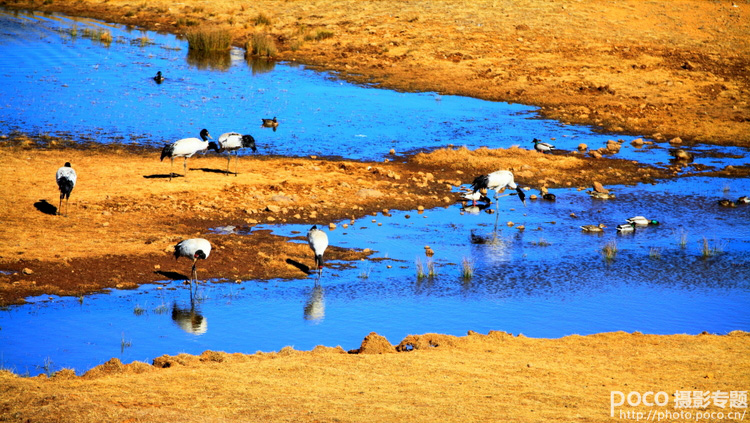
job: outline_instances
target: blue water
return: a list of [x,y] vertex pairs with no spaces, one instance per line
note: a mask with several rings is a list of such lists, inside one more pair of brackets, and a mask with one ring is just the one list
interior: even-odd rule
[[[598,201],[574,189],[555,189],[557,202],[527,200],[525,208],[516,197],[501,197],[497,214],[461,209],[460,204],[426,211],[393,212],[392,216],[368,216],[328,232],[332,246],[374,250],[372,260],[358,261],[353,269],[332,261],[319,282],[300,273],[301,279],[233,282],[213,281],[202,285],[192,303],[187,286],[172,281],[82,298],[44,296],[29,298],[30,304],[0,310],[0,366],[31,375],[68,367],[80,373],[113,357],[149,362],[162,354],[199,353],[207,349],[249,353],[278,350],[288,345],[305,350],[321,344],[356,349],[365,335],[374,330],[396,344],[407,335],[430,332],[464,335],[468,331],[501,330],[539,338],[622,330],[662,334],[750,330],[750,206],[722,209],[715,201],[750,194],[750,180],[692,177],[647,185],[610,187],[618,198]],[[382,158],[390,147],[402,152],[448,145],[506,147],[515,143],[531,148],[530,138],[554,139],[559,148],[574,149],[581,141],[595,147],[617,137],[537,118],[534,108],[431,93],[401,93],[350,84],[292,64],[248,64],[237,50],[222,62],[200,62],[187,56],[185,43],[172,37],[65,17],[0,13],[0,133],[67,134],[78,141],[138,143],[150,146],[197,133],[204,126],[215,135],[232,130],[254,134],[263,154],[306,155],[337,155],[355,159]],[[712,166],[747,163],[746,149],[691,145],[692,152],[712,151],[737,157],[700,157],[695,161]],[[668,156],[664,144],[639,150],[625,143],[620,156],[648,163],[666,163]],[[116,40],[108,46],[69,33],[71,27],[109,28]],[[659,225],[638,229],[634,234],[618,235],[613,228],[636,214],[661,221]],[[266,229],[289,237],[304,235],[310,225],[265,225],[237,229],[238,233]],[[259,128],[260,118],[277,116],[282,123],[276,132]],[[436,276],[417,278],[416,262],[435,265]],[[578,226],[601,223],[609,226],[603,235],[582,233]],[[606,261],[600,249],[613,240],[619,249],[614,259]],[[460,276],[463,260],[473,263],[474,275],[469,280]],[[160,69],[169,79],[159,86],[149,78]],[[707,258],[701,253],[704,239],[717,253]],[[471,233],[495,241],[487,244],[471,243]],[[145,35],[153,42],[142,47],[138,39]],[[425,257],[426,244],[436,252],[432,258]]]
[[[278,65],[247,62],[241,49],[235,49],[217,62],[201,62],[188,55],[187,43],[171,35],[132,30],[120,26],[56,15],[0,13],[0,134],[18,131],[29,134],[66,136],[82,142],[114,142],[156,146],[187,137],[195,137],[205,127],[214,137],[232,131],[254,135],[261,154],[297,156],[318,155],[374,160],[387,156],[391,147],[399,154],[453,145],[473,148],[484,146],[495,148],[516,145],[531,149],[533,137],[553,142],[560,150],[575,150],[581,142],[592,148],[604,147],[609,139],[624,139],[619,157],[649,163],[669,163],[668,144],[662,143],[635,149],[629,142],[634,138],[595,133],[589,127],[565,125],[553,120],[540,119],[534,107],[428,93],[404,93],[343,82],[330,73],[312,71],[289,61]],[[695,163],[716,167],[744,163],[748,149],[732,147],[720,150],[734,157],[710,157],[711,146],[698,145],[685,147],[697,155]],[[82,36],[84,28],[104,29],[111,33],[114,41],[107,45]],[[260,128],[261,118],[275,117],[281,122],[277,131]],[[151,78],[161,70],[167,81],[157,85]],[[77,37],[70,34],[71,28],[77,28]],[[143,46],[140,40],[145,36],[149,41]]]

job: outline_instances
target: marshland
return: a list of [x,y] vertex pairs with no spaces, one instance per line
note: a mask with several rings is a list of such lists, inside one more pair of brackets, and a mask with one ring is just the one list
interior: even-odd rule
[[[1,14],[4,69],[0,118],[3,151],[0,343],[4,417],[14,421],[56,418],[61,421],[142,420],[344,420],[412,418],[414,409],[430,409],[417,419],[533,420],[609,419],[609,392],[656,389],[670,392],[688,385],[704,390],[744,391],[747,378],[749,206],[736,201],[750,192],[745,125],[747,74],[715,74],[712,62],[737,63],[745,44],[735,38],[748,4],[715,3],[708,16],[729,22],[714,45],[676,45],[696,49],[690,83],[717,77],[716,95],[681,92],[685,68],[672,69],[673,83],[638,85],[651,98],[678,98],[687,105],[681,117],[701,116],[702,126],[663,119],[658,129],[653,122],[676,108],[628,106],[641,93],[622,96],[624,80],[610,81],[622,120],[604,116],[614,110],[599,93],[558,89],[543,102],[534,91],[553,79],[537,69],[517,81],[529,92],[481,90],[487,80],[449,84],[446,79],[492,59],[475,53],[483,43],[468,24],[488,25],[490,16],[455,11],[460,2],[428,7],[410,3],[400,13],[369,22],[365,35],[358,33],[359,14],[346,24],[293,3],[287,12],[230,2],[203,6],[133,6],[116,2],[28,4],[33,9],[53,9],[127,25],[40,11],[18,11],[16,2]],[[236,175],[227,171],[226,153],[202,152],[187,160],[188,173],[157,160],[163,144],[197,134],[205,126],[215,138],[231,130],[254,135],[259,152],[240,151]],[[530,10],[548,12],[549,25],[595,19],[578,1],[561,4],[569,22],[535,1],[513,10],[502,1],[491,5],[518,20],[512,30],[519,59],[512,72],[524,73],[541,43]],[[459,201],[476,175],[510,169],[528,198],[508,194],[477,205]],[[652,38],[684,35],[670,26],[624,37],[615,50],[640,48],[642,55],[627,58],[649,64],[621,72],[633,79],[665,73],[671,64],[643,46]],[[426,59],[432,14],[451,13],[461,26],[437,37],[470,37],[459,60]],[[200,282],[193,296],[187,284],[191,263],[171,257],[174,243],[193,236],[209,239],[215,249],[198,267]],[[53,172],[67,161],[79,172],[68,216],[55,216],[58,193]],[[314,262],[304,234],[314,224],[326,231],[330,244],[321,280],[302,272]],[[639,26],[651,22],[645,5],[628,1],[619,7],[583,1],[606,10],[615,21],[622,11],[643,12]],[[187,382],[211,389],[214,401],[194,404],[178,394]],[[708,4],[687,1],[691,13],[660,6],[662,15],[688,22]],[[620,234],[614,228],[637,214],[660,222]],[[406,44],[412,48],[385,70],[358,55],[390,57]],[[350,48],[357,36],[388,44],[388,51]],[[590,196],[594,182],[602,183],[614,198],[601,199]],[[534,137],[556,145],[552,153],[534,152]],[[411,42],[393,39],[399,26],[412,33]],[[501,68],[493,67],[495,85],[507,88]],[[603,233],[584,233],[580,226],[606,224]],[[261,119],[278,116],[276,130],[261,127]],[[595,33],[581,42],[598,43],[611,34]],[[426,65],[418,72],[398,73],[421,60]],[[314,400],[322,394],[334,400],[326,404]],[[122,389],[136,382],[140,394]],[[542,200],[542,193],[555,193],[555,201]],[[719,200],[734,201],[736,207],[721,207]],[[677,149],[691,158],[675,159]]]

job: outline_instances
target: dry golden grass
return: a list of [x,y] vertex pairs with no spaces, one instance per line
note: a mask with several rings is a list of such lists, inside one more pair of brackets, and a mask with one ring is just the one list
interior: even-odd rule
[[[296,421],[384,422],[397,421],[423,422],[446,421],[520,422],[561,421],[610,422],[610,391],[665,391],[670,395],[677,390],[728,391],[745,389],[750,376],[750,336],[742,331],[724,336],[660,336],[619,333],[567,337],[559,339],[533,339],[492,331],[488,336],[474,333],[461,338],[432,334],[406,337],[399,347],[410,343],[416,350],[398,353],[380,336],[371,334],[361,354],[351,355],[341,349],[320,347],[306,352],[285,348],[278,352],[250,356],[208,351],[199,356],[163,356],[154,361],[161,369],[140,362],[122,366],[116,358],[78,378],[69,371],[60,372],[54,377],[20,378],[0,371],[0,409],[8,421],[100,422],[105,421],[159,422],[252,421],[277,422]],[[656,407],[661,411],[674,409],[671,395],[669,407]],[[648,412],[648,407],[622,408]],[[713,405],[707,411],[721,411]]]

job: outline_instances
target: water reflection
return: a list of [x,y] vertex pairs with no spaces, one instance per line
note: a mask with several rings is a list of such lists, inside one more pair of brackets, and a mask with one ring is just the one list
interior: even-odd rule
[[231,67],[232,59],[230,52],[209,52],[199,51],[189,48],[187,56],[187,63],[191,66],[201,70],[211,70],[226,71]]
[[324,291],[322,285],[318,284],[315,284],[310,291],[307,301],[304,308],[304,316],[305,320],[312,322],[316,324],[322,322],[325,316],[325,310]]
[[264,58],[260,58],[256,56],[246,55],[246,61],[248,65],[251,69],[253,75],[258,75],[270,72],[274,70],[276,66],[276,61]]
[[180,306],[176,301],[174,302],[171,316],[173,321],[184,331],[195,335],[203,335],[207,330],[207,320],[196,306],[191,294],[190,307],[186,308]]

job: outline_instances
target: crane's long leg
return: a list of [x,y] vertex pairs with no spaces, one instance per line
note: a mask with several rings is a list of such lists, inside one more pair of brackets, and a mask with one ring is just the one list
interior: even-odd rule
[[191,274],[191,293],[193,289],[193,281],[195,281],[195,288],[197,292],[197,275],[196,266],[197,260],[195,259],[194,258],[193,262]]
[[231,156],[231,152],[229,152],[227,158],[227,169],[225,175],[228,175],[230,172],[230,166]]
[[187,170],[186,166],[187,156],[186,158],[185,156],[183,165],[184,169],[184,174],[186,178],[187,175]]
[[61,193],[59,206],[57,210],[57,215],[62,215],[62,206],[63,196]]
[[169,180],[171,181],[173,174],[174,157],[170,157],[171,164],[170,167],[170,173]]
[[236,151],[235,153],[235,176],[239,175],[238,174],[238,155]]

